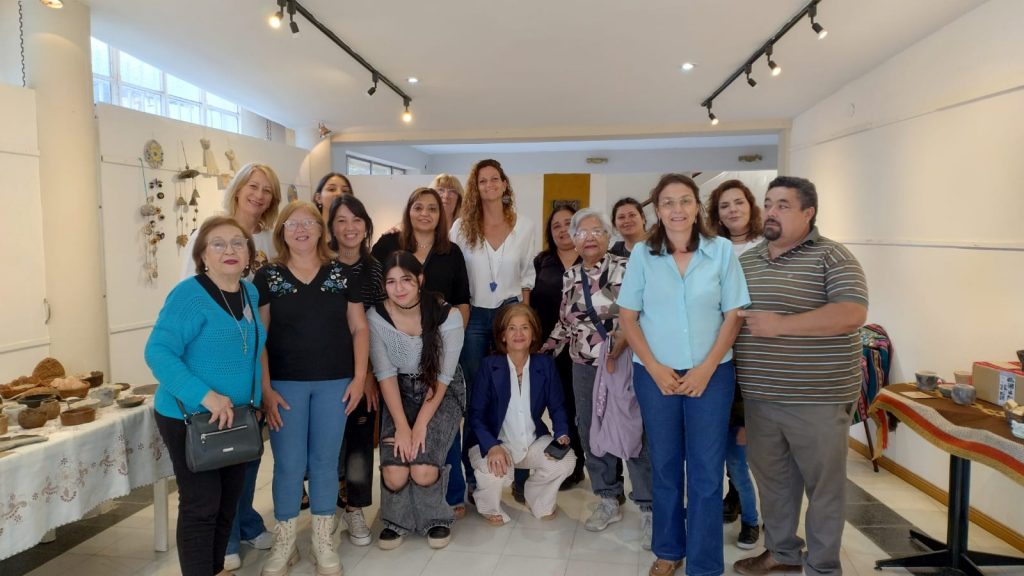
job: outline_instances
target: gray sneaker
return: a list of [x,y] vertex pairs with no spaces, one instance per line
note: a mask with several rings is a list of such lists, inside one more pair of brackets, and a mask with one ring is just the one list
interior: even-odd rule
[[649,510],[645,511],[641,511],[641,545],[643,549],[648,551],[652,549],[653,517],[653,512]]
[[354,545],[361,546],[365,546],[370,544],[372,540],[371,533],[363,515],[362,509],[356,509],[351,512],[343,512],[342,518],[346,524],[350,540]]
[[608,525],[622,520],[622,514],[617,500],[613,498],[602,498],[600,503],[585,523],[585,529],[592,532],[597,532],[605,530]]

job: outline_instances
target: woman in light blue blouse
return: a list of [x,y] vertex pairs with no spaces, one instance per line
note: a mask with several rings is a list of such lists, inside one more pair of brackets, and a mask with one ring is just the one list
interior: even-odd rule
[[650,576],[670,576],[686,557],[686,573],[691,576],[712,576],[724,573],[723,540],[721,521],[722,480],[730,407],[733,399],[735,375],[731,349],[742,323],[737,311],[750,303],[744,276],[728,240],[713,237],[704,222],[697,184],[680,173],[664,175],[650,195],[658,218],[646,243],[637,245],[632,252],[618,300],[621,326],[634,353],[634,385],[648,437],[653,477],[654,524],[652,550],[657,557],[649,572]]

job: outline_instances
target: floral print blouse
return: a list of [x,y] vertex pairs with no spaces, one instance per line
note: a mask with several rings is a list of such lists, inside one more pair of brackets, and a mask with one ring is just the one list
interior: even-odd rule
[[578,262],[566,271],[563,277],[562,299],[559,311],[559,320],[544,346],[544,350],[554,350],[556,356],[567,343],[571,359],[576,363],[595,365],[599,359],[604,341],[588,313],[583,291],[582,274],[587,273],[593,307],[609,336],[618,330],[619,307],[616,302],[625,273],[628,259],[608,253],[592,267],[584,271],[582,263]]

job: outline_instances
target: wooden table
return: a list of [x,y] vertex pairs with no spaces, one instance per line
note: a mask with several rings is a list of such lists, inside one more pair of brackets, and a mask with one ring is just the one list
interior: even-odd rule
[[880,391],[871,407],[871,414],[878,419],[888,412],[940,449],[950,453],[949,483],[948,490],[947,542],[942,542],[914,530],[910,532],[911,538],[928,548],[931,552],[876,561],[876,569],[888,567],[923,568],[951,568],[973,576],[982,576],[979,566],[1024,566],[1024,558],[977,552],[968,549],[970,473],[971,461],[978,461],[998,470],[1024,486],[1024,441],[1013,437],[999,407],[979,401],[971,406],[960,406],[934,392],[926,399],[912,399],[902,393],[916,391],[916,387],[908,384],[897,384]]

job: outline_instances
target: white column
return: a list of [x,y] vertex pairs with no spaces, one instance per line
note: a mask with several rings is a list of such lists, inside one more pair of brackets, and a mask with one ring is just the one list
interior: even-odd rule
[[61,10],[44,7],[40,2],[23,0],[27,86],[36,91],[37,99],[42,207],[47,297],[51,312],[49,327],[52,354],[72,372],[99,369],[109,372],[109,350],[101,243],[98,160],[98,138],[93,106],[90,49],[90,9],[76,0],[66,0]]

